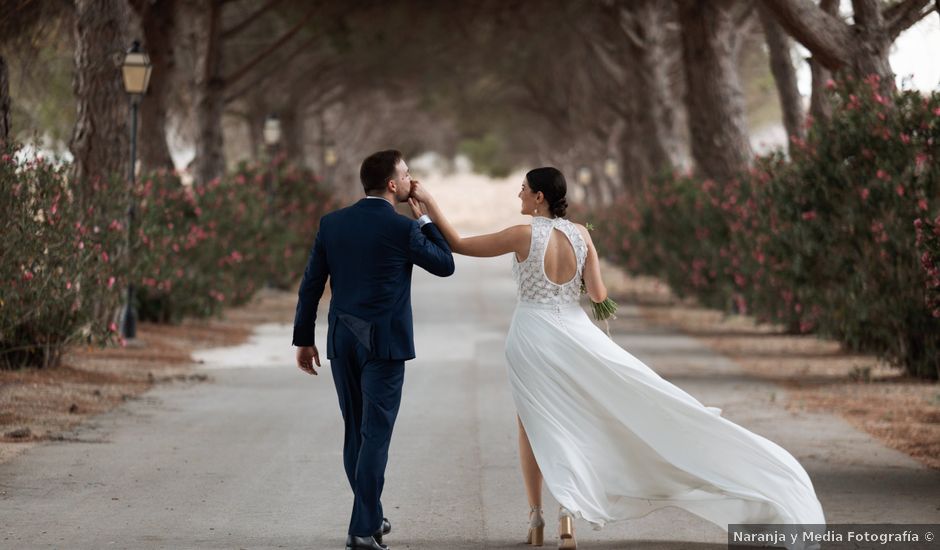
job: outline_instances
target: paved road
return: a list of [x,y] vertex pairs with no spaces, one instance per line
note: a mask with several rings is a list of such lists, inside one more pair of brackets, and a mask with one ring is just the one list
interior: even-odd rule
[[[352,500],[341,468],[341,419],[328,368],[317,378],[305,376],[292,365],[289,325],[264,325],[245,346],[201,353],[214,381],[206,384],[163,386],[69,434],[75,440],[37,446],[0,467],[0,548],[290,548],[341,549]],[[503,363],[503,340],[515,298],[507,257],[490,260],[458,259],[458,274],[444,281],[416,271],[414,293],[418,359],[408,363],[402,407],[393,440],[384,502],[395,531],[386,541],[395,549],[520,548],[528,511],[517,463],[514,412]],[[707,404],[723,407],[725,416],[785,446],[808,468],[830,522],[940,522],[940,475],[875,442],[841,420],[828,415],[790,414],[782,406],[787,394],[778,387],[746,377],[735,365],[687,337],[646,326],[630,307],[623,308],[614,337],[630,351]],[[667,509],[597,531],[578,523],[578,536],[583,549],[725,549],[723,530],[679,509]]]

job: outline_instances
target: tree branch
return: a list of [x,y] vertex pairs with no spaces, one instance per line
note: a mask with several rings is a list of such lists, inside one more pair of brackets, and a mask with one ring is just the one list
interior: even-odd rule
[[223,30],[221,36],[223,40],[229,39],[242,31],[255,21],[262,15],[277,4],[283,0],[268,0],[267,2],[241,21],[230,28]]
[[224,79],[226,87],[233,84],[243,77],[255,66],[293,37],[305,25],[312,19],[318,8],[314,7],[308,11],[304,17],[290,29],[284,33],[284,35],[259,53],[236,70],[229,76]]
[[903,31],[909,28],[934,11],[938,9],[936,4],[932,5],[930,0],[904,0],[889,7],[884,10],[884,17],[888,31],[893,42]]
[[[269,67],[236,91],[227,94],[224,100],[226,104],[231,102],[237,99],[248,91],[269,78],[273,75],[279,73],[284,69],[290,66],[289,62],[284,63],[273,64]],[[288,60],[292,59],[299,53],[318,40],[318,36],[315,35],[300,44],[295,48],[286,56]]]
[[811,51],[815,59],[826,68],[834,71],[849,63],[851,48],[854,38],[850,26],[836,17],[827,13],[815,5],[812,0],[762,0],[784,29],[804,46]]

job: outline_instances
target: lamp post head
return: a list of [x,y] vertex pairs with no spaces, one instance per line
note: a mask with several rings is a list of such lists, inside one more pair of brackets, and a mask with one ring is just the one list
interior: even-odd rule
[[583,166],[578,169],[577,174],[577,180],[580,185],[585,186],[590,185],[592,178],[592,174],[590,168]]
[[148,88],[152,69],[149,56],[141,48],[140,42],[135,40],[125,56],[122,69],[125,91],[130,94],[139,96],[145,94]]
[[328,167],[332,167],[336,165],[338,161],[338,158],[334,144],[330,142],[325,146],[324,157],[324,164]]
[[611,179],[615,179],[618,175],[619,171],[617,163],[613,158],[608,158],[605,162],[604,170],[607,177]]
[[273,146],[278,144],[281,138],[281,124],[279,119],[276,114],[271,114],[266,117],[263,128],[263,136],[265,143],[269,146]]

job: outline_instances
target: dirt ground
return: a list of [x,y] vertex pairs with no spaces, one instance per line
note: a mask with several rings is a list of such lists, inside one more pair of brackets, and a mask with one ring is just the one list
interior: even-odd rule
[[716,351],[729,357],[751,373],[783,384],[791,396],[787,409],[833,412],[840,415],[853,425],[869,433],[890,447],[906,453],[931,468],[940,469],[940,384],[911,378],[874,357],[843,351],[838,342],[807,336],[786,335],[778,326],[758,325],[752,317],[727,314],[698,306],[691,300],[679,301],[662,282],[652,278],[630,276],[615,267],[604,264],[604,279],[613,298],[620,303],[637,303],[643,317],[655,325],[675,327],[703,341]]
[[51,369],[25,369],[14,371],[0,371],[0,462],[6,461],[38,441],[67,438],[63,434],[89,416],[107,411],[128,400],[136,398],[156,383],[197,383],[209,380],[206,374],[193,372],[194,363],[190,355],[192,350],[218,346],[229,346],[244,342],[251,333],[254,325],[266,322],[292,322],[296,298],[296,293],[263,289],[248,305],[226,310],[221,319],[187,320],[178,325],[139,324],[137,338],[125,347],[91,348],[74,347],[67,353],[60,367]]

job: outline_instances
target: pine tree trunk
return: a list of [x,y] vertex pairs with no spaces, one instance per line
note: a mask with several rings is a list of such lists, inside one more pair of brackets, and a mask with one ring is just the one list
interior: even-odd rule
[[763,4],[758,4],[758,11],[769,52],[771,71],[773,75],[781,105],[784,126],[790,138],[800,138],[804,136],[803,125],[803,114],[802,101],[797,84],[796,72],[792,62],[791,55],[792,44],[790,39]]
[[124,25],[129,17],[123,0],[76,0],[75,23],[76,37],[74,90],[77,101],[77,118],[70,144],[73,159],[71,179],[78,186],[85,186],[96,180],[105,182],[112,178],[123,181],[127,176],[129,161],[128,97],[124,90],[121,69],[124,55],[129,45],[126,39]]
[[9,88],[7,66],[5,61],[2,55],[0,55],[0,149],[5,148],[9,141],[12,133],[11,124],[11,101],[9,93]]
[[854,49],[852,57],[852,67],[857,77],[865,78],[872,74],[878,75],[881,80],[881,89],[885,92],[890,92],[895,88],[893,71],[890,65],[889,58],[890,48],[892,41],[885,24],[880,0],[852,0],[855,21],[854,28],[857,38],[854,44]]
[[811,51],[814,57],[822,66],[831,71],[849,70],[858,79],[874,74],[880,77],[881,92],[888,93],[894,89],[894,77],[888,57],[893,38],[883,16],[883,3],[879,0],[852,0],[854,24],[849,25],[808,0],[763,0],[765,6],[772,11],[780,24],[795,38]]
[[167,142],[166,126],[167,120],[166,94],[172,82],[175,65],[173,46],[176,4],[176,0],[161,0],[154,2],[138,2],[146,46],[152,65],[152,72],[148,92],[140,105],[139,154],[142,172],[147,172],[162,168],[172,170],[174,166]]
[[648,144],[644,143],[648,138],[645,132],[639,97],[640,78],[632,75],[627,78],[624,89],[625,131],[622,132],[619,146],[620,164],[623,168],[621,175],[621,179],[625,192],[638,191],[652,175],[653,171]]
[[306,166],[304,136],[305,137],[303,111],[301,107],[302,98],[296,95],[292,94],[288,101],[282,114],[281,120],[283,133],[283,145],[287,160],[294,164],[302,167]]
[[201,55],[197,66],[196,113],[197,130],[194,178],[197,184],[204,184],[223,175],[225,169],[222,124],[222,115],[224,104],[224,82],[222,74],[221,25],[221,0],[205,0],[204,14],[206,19],[203,29],[204,34],[201,41]]
[[634,46],[639,76],[637,83],[639,125],[651,173],[671,170],[679,162],[680,146],[676,124],[677,101],[673,94],[669,75],[668,26],[670,4],[655,0],[643,0],[635,4],[634,14],[637,34],[642,37],[642,47]]
[[736,23],[733,10],[739,3],[735,0],[711,0],[707,2],[684,0],[679,3],[679,17],[682,31],[683,60],[687,86],[686,101],[691,143],[691,154],[701,174],[720,182],[726,182],[738,176],[748,163],[751,153],[746,124],[744,98],[737,70],[735,41]]
[[[826,90],[827,83],[832,79],[832,73],[827,69],[812,55],[809,59],[809,63],[811,71],[812,88],[810,104],[810,113],[814,120],[827,120],[831,115],[831,107]],[[839,0],[821,0],[819,6],[825,13],[832,15],[837,15],[839,6]]]

